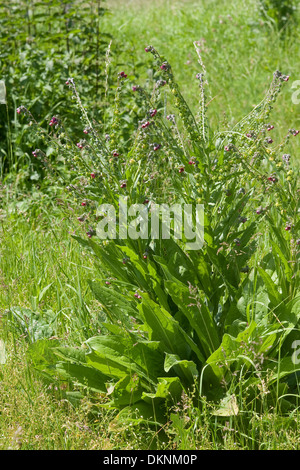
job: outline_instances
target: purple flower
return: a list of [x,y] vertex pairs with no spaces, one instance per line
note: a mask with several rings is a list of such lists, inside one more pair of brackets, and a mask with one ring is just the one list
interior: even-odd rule
[[165,62],[159,67],[163,70],[167,70],[169,67],[168,63],[166,62]]
[[56,117],[52,117],[52,118],[49,123],[49,126],[57,125],[58,123],[58,119]]
[[144,122],[141,126],[142,128],[146,128],[151,124],[149,123],[151,122],[148,121]]

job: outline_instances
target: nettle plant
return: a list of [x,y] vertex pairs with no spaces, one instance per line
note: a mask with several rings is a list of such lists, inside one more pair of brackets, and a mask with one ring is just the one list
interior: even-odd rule
[[[52,139],[69,170],[70,183],[67,187],[76,209],[79,227],[74,238],[88,250],[94,258],[99,270],[99,278],[90,280],[90,286],[99,304],[102,334],[94,332],[79,349],[62,345],[53,349],[58,360],[49,369],[63,380],[69,380],[106,396],[103,406],[120,409],[119,418],[162,423],[169,407],[178,401],[182,393],[193,393],[196,406],[200,406],[203,397],[216,401],[238,393],[239,398],[290,406],[288,380],[299,367],[292,359],[292,343],[297,339],[300,307],[299,274],[299,202],[298,174],[291,156],[285,153],[289,138],[296,138],[298,130],[290,129],[283,142],[276,144],[271,137],[274,125],[269,122],[272,107],[283,84],[288,80],[288,76],[275,72],[268,92],[262,101],[240,122],[229,131],[213,131],[209,126],[205,96],[206,72],[197,74],[196,79],[200,90],[199,111],[195,117],[184,99],[173,75],[171,65],[150,45],[144,50],[153,54],[156,71],[152,90],[130,83],[125,72],[119,72],[112,120],[106,126],[92,123],[81,103],[74,80],[70,78],[67,83],[81,110],[83,122],[82,137],[73,143],[68,137],[59,117],[53,117],[50,123],[56,130]],[[97,236],[97,224],[101,218],[97,210],[99,204],[108,203],[118,211],[120,196],[127,197],[128,204],[143,203],[150,215],[153,204],[204,204],[204,244],[201,250],[186,250],[184,236],[179,240],[172,236],[168,239],[123,239],[117,230],[115,238],[103,240]],[[129,86],[143,116],[130,139],[123,139],[120,122],[127,108],[121,103],[124,96],[127,100]],[[41,149],[35,149],[35,157],[48,162]],[[236,414],[239,403],[229,408],[228,414]],[[166,87],[171,91],[166,104]]]

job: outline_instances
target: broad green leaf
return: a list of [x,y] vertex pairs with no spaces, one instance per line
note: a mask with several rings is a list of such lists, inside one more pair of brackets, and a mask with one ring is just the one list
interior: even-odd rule
[[280,303],[281,305],[282,303],[282,299],[280,293],[278,292],[278,288],[271,278],[269,274],[264,270],[260,267],[258,267],[259,274],[260,274],[265,284],[271,303],[272,303],[273,307],[278,307]]
[[216,377],[221,379],[227,371],[229,366],[234,362],[237,361],[244,363],[248,367],[253,363],[252,359],[245,356],[244,349],[241,343],[247,343],[249,339],[255,330],[256,326],[255,322],[252,322],[248,327],[235,338],[225,333],[223,336],[221,344],[217,350],[208,358],[206,362],[211,368]]
[[183,389],[182,385],[178,377],[162,377],[158,378],[158,382],[156,390],[154,393],[143,393],[142,399],[149,404],[155,401],[161,402],[159,401],[174,400],[179,399],[182,393]]
[[110,423],[108,428],[109,432],[116,432],[118,433],[125,430],[133,425],[145,424],[149,426],[158,426],[159,428],[164,425],[165,421],[165,413],[163,405],[162,400],[158,400],[150,399],[148,403],[142,400],[133,404],[133,405],[124,407],[118,414],[116,418],[112,421]]
[[198,302],[193,298],[189,288],[178,282],[170,281],[165,281],[165,285],[166,289],[178,307],[184,314],[197,335],[202,349],[204,350],[207,357],[218,348],[220,343],[216,326],[209,310],[202,299],[199,299]]
[[283,264],[284,268],[285,275],[287,282],[290,282],[291,281],[292,271],[291,266],[288,261],[288,259],[286,259],[283,253],[280,249],[278,245],[276,244],[271,240],[270,239],[271,246],[272,244],[272,249],[273,253],[277,255],[280,259]]
[[181,360],[177,355],[171,354],[166,354],[164,365],[164,370],[168,373],[172,368],[176,373],[187,386],[191,386],[194,382],[195,379],[198,375],[198,370],[196,364],[192,361],[185,360]]
[[86,356],[87,364],[94,367],[103,373],[109,376],[119,378],[136,373],[147,383],[155,383],[158,372],[162,370],[163,359],[161,354],[158,350],[158,344],[154,342],[138,342],[134,343],[133,339],[128,336],[109,335],[107,336],[98,336],[90,338],[86,342],[91,351]]
[[87,387],[92,390],[99,393],[106,393],[107,389],[106,384],[109,380],[109,377],[92,367],[89,367],[82,364],[78,364],[67,362],[57,362],[55,369],[60,376],[65,379],[70,380],[70,379],[74,382],[78,382],[82,386]]
[[136,316],[137,312],[135,308],[133,303],[126,298],[123,294],[116,291],[117,290],[112,288],[101,286],[100,283],[93,281],[89,281],[90,288],[98,301],[104,306],[111,320],[115,318],[121,320],[125,315],[129,315]]
[[110,405],[113,407],[118,407],[122,406],[131,405],[141,399],[143,391],[140,381],[139,377],[135,374],[133,376],[127,375],[119,380],[118,382],[109,386],[107,393],[108,396],[111,400]]
[[211,278],[210,266],[208,264],[203,253],[204,252],[192,251],[189,253],[189,257],[191,258],[197,272],[201,287],[201,289],[205,292],[208,297],[210,297],[214,289]]
[[86,362],[86,349],[81,348],[69,347],[56,347],[52,348],[52,350],[56,355],[66,361],[85,364]]
[[177,354],[181,359],[189,358],[192,349],[196,352],[201,353],[193,341],[181,328],[179,324],[166,310],[150,299],[148,295],[143,294],[143,301],[138,307],[145,326],[149,332],[149,339],[155,341],[159,341],[161,345],[161,350],[168,353]]

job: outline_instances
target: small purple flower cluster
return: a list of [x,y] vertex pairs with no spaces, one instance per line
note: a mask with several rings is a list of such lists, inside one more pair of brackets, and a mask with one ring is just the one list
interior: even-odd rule
[[89,239],[90,238],[91,238],[96,235],[96,231],[94,229],[90,228],[89,229],[87,233],[86,233]]
[[19,107],[16,109],[17,114],[22,114],[20,113],[26,112],[26,109],[23,105]]
[[142,123],[141,128],[145,129],[146,128],[151,125],[150,121],[146,121]]
[[158,88],[161,87],[165,86],[167,82],[166,81],[166,80],[161,79],[157,81],[156,84],[156,85]]
[[289,155],[291,154],[283,154],[282,159],[286,164],[289,164],[291,156]]
[[275,183],[279,180],[274,176],[272,175],[267,178],[268,180],[269,181],[273,183]]
[[120,77],[118,78],[127,78],[127,74],[123,71],[121,71],[118,76]]
[[150,46],[145,47],[145,50],[148,54],[148,52],[152,52],[154,50],[153,46],[150,45]]
[[53,126],[57,127],[57,126],[59,123],[58,119],[56,117],[52,117],[52,118],[49,123],[49,126]]

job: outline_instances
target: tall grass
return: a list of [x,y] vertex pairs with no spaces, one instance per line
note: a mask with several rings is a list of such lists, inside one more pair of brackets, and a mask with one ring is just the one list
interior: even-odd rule
[[[291,360],[292,343],[299,335],[299,209],[297,161],[297,110],[289,95],[297,64],[293,59],[298,31],[283,38],[259,19],[254,1],[245,9],[240,1],[227,2],[228,14],[221,2],[200,4],[188,1],[181,3],[132,4],[124,10],[119,2],[112,3],[113,16],[103,17],[102,29],[115,35],[103,55],[104,77],[96,71],[97,90],[104,90],[100,122],[93,119],[94,102],[90,102],[83,83],[68,75],[61,85],[65,102],[70,102],[70,116],[78,116],[76,135],[60,113],[53,115],[50,102],[39,125],[30,106],[19,101],[17,129],[28,129],[35,138],[28,155],[28,166],[20,164],[19,176],[7,178],[1,188],[1,237],[0,282],[1,329],[8,353],[0,368],[3,401],[19,403],[15,414],[9,409],[2,423],[3,448],[103,448],[97,439],[106,425],[105,446],[116,448],[241,449],[298,448],[298,381]],[[152,202],[202,202],[206,210],[205,244],[200,253],[186,252],[179,241],[99,241],[95,230],[98,219],[96,207],[101,201],[117,205],[119,194],[126,194],[131,202],[143,202],[149,209]],[[43,414],[49,417],[49,426],[42,429],[38,420],[41,396],[44,403]],[[13,375],[14,360],[20,360],[20,375]],[[14,379],[16,394],[9,390],[9,373]],[[82,434],[88,425],[91,438],[87,441]],[[71,51],[70,35],[65,34],[66,48]],[[35,28],[34,18],[28,17],[30,31]],[[30,178],[29,190],[24,193],[24,183]],[[269,90],[266,83],[277,69],[275,73]],[[63,411],[52,418],[55,407]],[[60,424],[66,417],[68,431]],[[238,33],[240,41],[232,46]],[[115,407],[120,413],[115,420]]]

